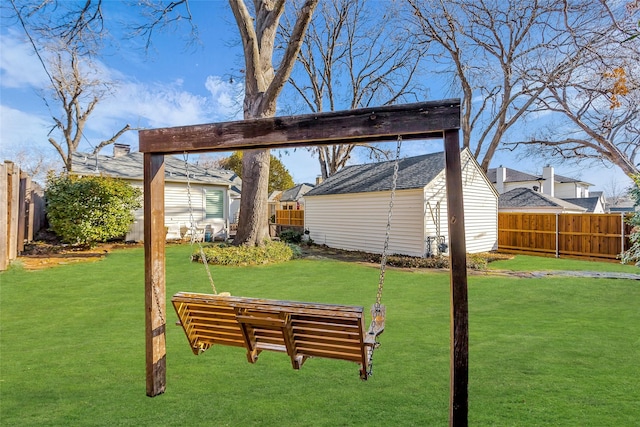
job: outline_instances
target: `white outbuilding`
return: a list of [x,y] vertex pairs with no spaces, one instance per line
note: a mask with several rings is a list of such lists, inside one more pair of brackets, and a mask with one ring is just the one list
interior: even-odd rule
[[[305,226],[314,242],[335,248],[381,254],[383,248],[391,195],[394,161],[347,166],[310,191],[305,196]],[[396,193],[393,206],[388,253],[422,257],[446,252],[449,244],[444,152],[400,159]],[[461,151],[466,249],[469,254],[497,249],[498,193],[467,148]]]

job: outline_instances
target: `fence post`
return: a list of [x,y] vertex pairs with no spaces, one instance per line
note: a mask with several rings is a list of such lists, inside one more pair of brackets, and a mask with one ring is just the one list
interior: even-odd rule
[[8,237],[8,260],[11,261],[17,258],[18,226],[19,205],[18,201],[19,197],[19,185],[20,187],[19,171],[18,167],[13,162],[5,161],[7,168],[8,192]]
[[27,198],[27,192],[28,182],[27,184],[28,177],[23,171],[19,171],[18,178],[19,178],[18,201],[18,213],[17,230],[16,253],[19,256],[24,250],[24,245],[27,232],[27,204],[26,206]]
[[556,258],[559,258],[559,215],[557,212],[555,215],[555,238]]
[[8,214],[8,188],[7,165],[0,163],[0,271],[6,270],[8,266],[8,235],[9,231]]
[[621,254],[625,252],[625,229],[624,212],[621,212]]
[[26,243],[29,243],[33,241],[35,236],[36,231],[34,226],[35,218],[35,185],[30,176],[26,175],[26,193],[25,207],[27,216],[26,217],[26,230],[25,235]]

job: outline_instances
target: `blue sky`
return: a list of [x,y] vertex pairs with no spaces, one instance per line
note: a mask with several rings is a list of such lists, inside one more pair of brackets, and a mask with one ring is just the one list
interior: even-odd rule
[[[111,30],[114,36],[100,60],[101,73],[118,83],[112,96],[100,103],[91,118],[79,151],[89,151],[102,140],[108,138],[127,123],[134,127],[149,128],[195,124],[242,119],[239,101],[242,93],[241,70],[243,66],[242,52],[233,17],[226,1],[192,2],[192,12],[198,23],[201,45],[187,46],[188,28],[183,26],[170,33],[155,33],[150,52],[144,53],[142,39],[118,40],[118,25]],[[47,107],[38,94],[48,85],[48,79],[19,26],[9,25],[3,20],[0,35],[0,154],[3,159],[12,159],[17,151],[39,152],[51,157],[58,156],[46,139],[52,123]],[[595,185],[592,190],[606,189],[615,181],[619,187],[628,185],[631,181],[615,167],[586,167],[569,164],[565,166],[556,166],[556,173],[584,180]],[[293,177],[295,182],[313,182],[320,171],[317,161],[304,149],[277,153]],[[519,160],[510,152],[498,152],[491,167],[501,165],[531,173],[540,173],[544,164],[534,158]],[[130,10],[122,3],[108,2],[103,10],[108,23],[125,21]],[[425,143],[406,143],[402,154],[406,156],[442,150],[441,141],[432,141]],[[137,132],[128,132],[118,142],[129,144],[137,150]],[[101,154],[111,154],[111,147],[102,149]],[[364,159],[356,157],[352,161],[357,164]],[[431,94],[434,98],[439,96],[433,89]]]

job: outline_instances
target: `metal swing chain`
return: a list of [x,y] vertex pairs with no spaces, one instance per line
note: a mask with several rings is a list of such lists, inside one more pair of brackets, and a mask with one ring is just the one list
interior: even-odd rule
[[189,211],[190,231],[190,243],[193,252],[193,246],[195,242],[198,242],[200,258],[205,267],[206,272],[214,295],[218,295],[212,276],[203,247],[199,240],[195,237],[197,231],[195,223],[194,212],[192,201],[191,184],[190,173],[188,159],[188,154],[186,151],[183,155],[187,182],[187,194]]
[[397,142],[396,155],[393,172],[392,185],[386,228],[384,244],[381,259],[380,273],[375,305],[376,312],[380,312],[381,301],[383,290],[385,275],[389,244],[392,213],[396,190],[399,167],[399,161],[402,142],[402,137],[398,136]]
[[[380,272],[376,300],[372,312],[373,316],[381,315],[381,300],[383,291],[389,243],[392,213],[396,190],[399,167],[399,163],[402,141],[402,137],[398,134],[397,143],[396,154],[393,173],[391,193],[389,205],[388,216],[385,234],[385,238],[381,258]],[[368,353],[369,351],[368,357],[369,363],[366,369],[369,376],[373,375],[373,360],[374,350],[378,348],[380,344],[376,339],[375,345],[369,348]]]

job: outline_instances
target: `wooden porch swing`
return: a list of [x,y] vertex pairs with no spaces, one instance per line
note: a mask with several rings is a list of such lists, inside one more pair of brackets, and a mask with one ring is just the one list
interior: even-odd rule
[[[371,322],[367,331],[364,326],[363,307],[249,298],[241,298],[218,294],[202,245],[192,230],[191,245],[198,244],[200,257],[209,279],[213,294],[180,292],[172,297],[172,302],[193,353],[198,355],[216,344],[243,347],[247,350],[247,358],[250,363],[256,363],[259,353],[266,350],[287,353],[294,369],[298,370],[308,358],[315,357],[338,359],[355,362],[360,365],[360,379],[365,380],[373,373],[373,353],[379,346],[378,337],[384,330],[386,309],[382,302],[394,199],[397,185],[402,138],[398,135],[392,178],[389,205],[376,299],[371,310]],[[190,220],[193,228],[195,224],[188,157],[185,153],[185,169]]]
[[[451,284],[451,384],[450,409],[466,419],[467,403],[468,357],[467,280],[459,138],[460,100],[439,101],[286,117],[279,117],[171,128],[143,130],[139,132],[139,150],[144,153],[144,213],[146,362],[147,396],[155,396],[164,392],[166,387],[166,356],[165,335],[166,321],[164,191],[164,156],[169,154],[325,145],[337,143],[357,143],[389,141],[401,137],[405,140],[444,139],[450,246]],[[364,330],[363,309],[358,307],[304,303],[185,293],[179,293],[173,297],[173,303],[182,321],[193,351],[197,353],[217,343],[246,347],[249,361],[254,362],[260,352],[267,350],[287,353],[294,368],[299,368],[310,356],[321,356],[353,361],[361,365],[361,375],[367,376],[366,369],[375,340],[384,324],[374,320],[368,331]]]
[[360,377],[365,380],[370,375],[371,355],[377,344],[377,337],[384,328],[384,309],[377,313],[372,309],[373,320],[369,329],[365,332],[363,308],[358,306],[320,304],[180,292],[171,298],[193,353],[197,355],[216,344],[240,347],[247,349],[247,360],[254,364],[263,350],[287,353],[294,369],[299,369],[308,358],[317,357],[345,360],[360,364]]

